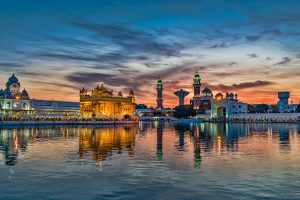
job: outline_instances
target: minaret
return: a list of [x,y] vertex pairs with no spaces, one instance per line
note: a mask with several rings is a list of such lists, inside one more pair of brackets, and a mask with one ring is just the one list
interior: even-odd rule
[[194,93],[194,97],[200,97],[201,80],[200,76],[198,72],[198,70],[196,70],[196,73],[193,80]]
[[162,110],[163,108],[163,100],[162,95],[163,87],[163,83],[161,79],[160,78],[159,76],[159,81],[158,79],[156,87],[157,93],[157,101],[156,99],[157,103],[157,108],[155,109],[159,110]]
[[80,96],[87,96],[87,91],[84,86],[83,84],[83,87],[80,91]]
[[121,89],[118,93],[118,97],[122,98],[123,96],[122,91],[121,93]]
[[132,87],[129,93],[129,97],[131,98],[132,103],[135,103],[135,99],[133,90]]
[[201,95],[200,91],[201,85],[201,80],[200,76],[198,72],[198,70],[196,70],[196,73],[193,79],[194,95],[193,99],[192,100],[192,105],[193,109],[199,110],[200,109],[201,99],[200,95]]

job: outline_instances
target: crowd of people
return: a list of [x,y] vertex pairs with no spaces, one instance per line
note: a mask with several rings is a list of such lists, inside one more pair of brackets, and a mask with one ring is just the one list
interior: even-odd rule
[[74,117],[0,117],[0,122],[14,121],[18,121],[22,122],[27,121],[42,121],[40,122],[47,121],[133,121],[133,120],[129,118],[127,119],[123,119],[105,118],[92,118]]

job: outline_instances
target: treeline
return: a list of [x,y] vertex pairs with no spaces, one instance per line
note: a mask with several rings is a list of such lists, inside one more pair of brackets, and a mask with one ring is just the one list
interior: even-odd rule
[[187,105],[180,105],[182,106],[177,106],[174,108],[174,112],[173,116],[178,119],[187,119],[191,117],[196,116],[196,112],[191,106]]

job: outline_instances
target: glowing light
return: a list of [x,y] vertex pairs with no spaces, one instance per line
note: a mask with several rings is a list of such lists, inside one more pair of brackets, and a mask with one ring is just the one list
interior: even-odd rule
[[221,153],[221,138],[219,135],[217,138],[217,147],[218,153]]

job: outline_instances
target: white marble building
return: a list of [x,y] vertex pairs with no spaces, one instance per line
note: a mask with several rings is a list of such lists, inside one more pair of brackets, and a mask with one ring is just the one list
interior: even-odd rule
[[218,93],[211,101],[211,119],[225,119],[223,120],[229,119],[232,114],[247,113],[248,111],[248,104],[242,102],[238,100],[238,96],[236,93],[235,95],[232,93],[226,93],[225,99],[222,93]]
[[0,90],[0,109],[5,110],[31,110],[32,108],[29,95],[25,88],[21,91],[21,85],[17,77],[13,74],[8,80],[7,84],[6,82],[6,87],[3,91],[2,87]]

